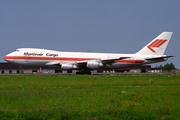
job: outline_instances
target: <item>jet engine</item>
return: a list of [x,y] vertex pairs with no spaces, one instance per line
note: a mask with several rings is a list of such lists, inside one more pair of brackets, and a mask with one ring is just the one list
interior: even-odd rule
[[62,70],[74,70],[78,68],[76,65],[70,64],[62,64],[61,67]]
[[87,67],[91,69],[95,69],[103,66],[103,64],[99,61],[88,61],[87,63]]

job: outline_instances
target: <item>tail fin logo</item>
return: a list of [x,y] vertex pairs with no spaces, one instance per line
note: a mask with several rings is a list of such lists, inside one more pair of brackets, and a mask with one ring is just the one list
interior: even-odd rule
[[146,47],[149,49],[153,52],[156,53],[156,51],[152,48],[158,48],[166,42],[167,40],[160,39],[156,39],[156,40]]

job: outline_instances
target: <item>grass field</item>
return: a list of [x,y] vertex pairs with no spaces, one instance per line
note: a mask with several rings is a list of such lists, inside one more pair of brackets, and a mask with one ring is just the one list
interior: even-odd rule
[[130,119],[128,120],[137,119],[154,119],[158,120],[171,119],[180,119],[180,75],[162,74],[153,75],[151,74],[135,74],[131,75],[102,75],[94,76],[96,75],[88,76],[84,75],[58,76],[37,76],[39,75],[31,76],[0,76],[0,119],[61,119],[82,119],[89,120]]

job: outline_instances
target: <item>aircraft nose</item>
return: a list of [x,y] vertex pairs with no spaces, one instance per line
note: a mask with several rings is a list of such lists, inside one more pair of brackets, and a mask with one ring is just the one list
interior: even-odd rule
[[13,62],[14,60],[14,53],[9,53],[11,54],[7,54],[6,57],[5,55],[3,59],[8,62]]

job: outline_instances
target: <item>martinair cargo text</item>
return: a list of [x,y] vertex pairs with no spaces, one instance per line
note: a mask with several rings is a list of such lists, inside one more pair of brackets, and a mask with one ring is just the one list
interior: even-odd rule
[[66,71],[77,70],[77,74],[91,74],[91,70],[95,70],[102,69],[104,70],[109,69],[120,69],[135,66],[140,66],[145,64],[149,64],[159,62],[165,61],[170,57],[174,57],[172,56],[163,55],[167,46],[172,35],[172,32],[163,32],[139,51],[137,53],[133,54],[125,54],[103,53],[98,53],[76,52],[62,52],[44,49],[24,48],[20,48],[13,52],[5,56],[4,58],[7,62],[12,63],[23,65],[40,66],[38,67],[47,66],[56,66],[61,68],[61,70],[68,70]]

